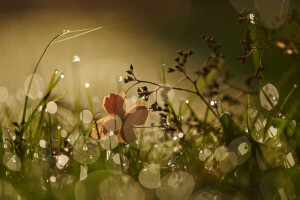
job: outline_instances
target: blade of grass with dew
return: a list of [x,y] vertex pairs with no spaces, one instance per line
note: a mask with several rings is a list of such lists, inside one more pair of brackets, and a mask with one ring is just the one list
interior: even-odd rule
[[251,135],[249,123],[249,111],[250,99],[250,95],[248,95],[247,98],[246,113],[246,123],[249,136],[250,135]]
[[179,105],[178,116],[183,116],[182,113],[182,109],[183,105],[182,107],[183,102],[180,102]]
[[57,153],[61,152],[60,151],[61,141],[61,129],[58,129],[57,140]]
[[271,112],[268,112],[266,122],[264,129],[263,136],[263,143],[265,141],[267,134],[268,129],[270,124],[271,116]]
[[50,95],[52,90],[57,84],[61,78],[60,76],[59,76],[52,86],[50,90],[47,93],[42,99],[39,103],[35,108],[29,117],[27,121],[24,125],[22,125],[20,133],[23,134],[26,129],[33,119],[34,119],[35,115],[37,112],[39,108],[42,104],[46,102]]
[[263,88],[262,90],[261,90],[264,96],[269,104],[272,108],[273,110],[274,108],[274,106],[267,94],[265,92]]
[[[49,127],[49,135],[50,149],[50,153],[52,153],[52,126],[51,125],[47,127]],[[49,124],[52,124],[52,122],[50,114],[48,112],[48,116],[47,114],[49,120]]]
[[54,102],[56,102],[63,98],[67,93],[65,90],[64,92],[52,100]]
[[[40,117],[37,128],[36,129],[35,134],[36,136],[38,132],[39,134],[40,128],[41,127],[43,123],[42,123],[44,115],[44,113],[46,106],[46,101],[45,101],[39,106],[42,106],[41,114]],[[51,90],[51,86],[52,87],[55,80],[55,75],[56,77],[57,70],[55,70],[52,75],[47,88],[46,93],[46,94]]]
[[228,145],[230,141],[231,143],[232,138],[236,138],[238,136],[244,135],[248,137],[248,135],[244,133],[244,132],[234,121],[231,116],[227,113],[223,113],[220,119],[223,126],[224,135],[225,141]]
[[93,120],[89,127],[89,128],[86,134],[86,139],[90,136],[92,129],[95,123],[95,120]]
[[296,88],[297,87],[293,87],[284,100],[280,108],[279,112],[281,112],[281,111],[289,98],[292,94]]
[[72,149],[76,144],[80,138],[83,134],[81,131],[80,132],[79,136],[71,146]]
[[170,100],[168,98],[168,103],[171,113],[173,116],[174,120],[176,124],[176,125],[181,132],[183,131],[181,125],[181,124],[178,119],[178,116],[177,116],[175,111]]
[[60,37],[65,34],[64,32],[54,37],[48,44],[45,48],[36,65],[33,71],[32,76],[29,83],[25,98],[25,102],[23,110],[22,120],[21,124],[24,124],[25,122],[27,108],[28,100],[28,95],[30,91],[31,85],[35,74],[41,61],[48,49],[52,44],[54,41]]
[[[93,120],[89,127],[89,128],[85,136],[84,140],[87,140],[91,132],[95,122],[95,120]],[[81,150],[82,150],[85,143],[86,142],[83,142],[79,149],[79,152],[81,152]],[[75,142],[74,145],[72,146],[75,146]],[[77,139],[76,142],[78,141]]]
[[53,86],[53,82],[54,83],[57,72],[57,70],[55,70],[52,75],[47,88],[46,93],[50,91],[52,86]]
[[92,100],[89,90],[89,88],[86,88],[86,94],[88,101],[90,107],[93,114],[94,116],[95,112]]
[[[167,81],[166,82],[165,68],[166,67],[162,66],[162,71],[163,81],[164,87],[166,85]],[[168,98],[168,104],[169,106],[173,111],[175,113],[172,105],[170,101],[169,100]],[[171,116],[169,112],[168,114],[169,124],[171,124]],[[178,120],[177,117],[176,118],[176,120]],[[176,116],[176,114],[174,115]]]
[[207,122],[209,115],[210,110],[207,105],[206,108],[204,119],[204,123],[208,123]]
[[194,111],[189,104],[190,103],[186,104],[187,106],[187,107],[191,113],[193,117],[197,120],[198,123],[202,123],[200,119]]

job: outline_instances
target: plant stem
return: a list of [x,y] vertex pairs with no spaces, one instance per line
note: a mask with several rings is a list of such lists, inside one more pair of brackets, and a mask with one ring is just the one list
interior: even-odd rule
[[28,96],[31,86],[34,76],[40,63],[46,52],[53,42],[65,33],[61,33],[63,34],[60,34],[54,37],[48,44],[45,48],[36,65],[33,71],[31,79],[29,83],[28,89],[26,94],[24,107],[23,109],[23,113],[22,120],[21,124],[24,124],[25,122],[26,113],[28,101]]

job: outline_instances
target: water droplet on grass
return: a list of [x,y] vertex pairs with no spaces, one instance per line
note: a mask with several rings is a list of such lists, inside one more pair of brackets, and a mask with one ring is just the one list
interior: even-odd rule
[[[279,94],[276,88],[276,87],[271,84],[266,84],[262,89],[260,93],[260,99],[262,107],[266,109],[266,110],[270,110],[277,105],[277,104],[279,100]],[[268,99],[266,99],[266,97],[267,96]],[[264,95],[266,94],[266,96]]]
[[47,111],[47,112],[51,114],[55,114],[57,111],[57,104],[55,102],[51,101],[49,102],[48,103],[46,107]]
[[49,181],[53,183],[56,182],[56,177],[55,176],[51,176],[49,180],[51,180]]
[[80,62],[80,57],[76,55],[74,55],[72,59],[72,61],[73,63]]
[[46,148],[46,141],[44,140],[40,140],[39,142],[39,146],[42,148]]
[[69,161],[69,157],[63,154],[62,154],[58,156],[57,156],[56,160],[57,158],[56,167],[61,170],[62,169],[63,169],[68,162]]

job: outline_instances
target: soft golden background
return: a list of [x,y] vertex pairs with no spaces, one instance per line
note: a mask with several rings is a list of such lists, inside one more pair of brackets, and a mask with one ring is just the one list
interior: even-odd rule
[[[187,50],[192,48],[196,53],[189,67],[194,70],[207,55],[206,45],[201,42],[200,35],[202,34],[214,36],[223,45],[221,50],[226,56],[225,69],[230,69],[235,76],[236,81],[242,82],[247,74],[254,71],[252,64],[241,65],[237,58],[241,53],[242,48],[238,40],[243,39],[244,28],[237,23],[237,12],[231,3],[242,2],[237,0],[213,0],[209,1],[199,0],[154,0],[150,1],[124,0],[97,1],[93,0],[82,1],[76,0],[68,1],[54,0],[40,1],[36,0],[22,1],[0,1],[0,67],[1,71],[0,85],[8,88],[9,92],[12,96],[17,88],[23,88],[25,78],[30,75],[43,49],[52,38],[63,30],[74,30],[93,27],[103,26],[104,28],[89,34],[70,40],[52,45],[42,61],[37,73],[43,76],[46,85],[54,69],[65,72],[65,78],[58,87],[57,92],[66,90],[72,93],[71,59],[73,55],[77,55],[82,59],[79,64],[81,79],[80,85],[84,88],[84,82],[90,82],[90,89],[94,96],[101,98],[109,92],[117,90],[117,77],[126,75],[125,70],[129,68],[130,63],[134,65],[137,75],[144,79],[161,82],[161,64],[164,60],[169,67],[174,65],[173,59],[179,49]],[[290,9],[299,6],[299,1],[290,1]],[[175,82],[180,76],[169,76],[169,83]],[[264,0],[269,4],[271,10],[272,0]],[[116,25],[125,22],[134,22],[121,25]]]

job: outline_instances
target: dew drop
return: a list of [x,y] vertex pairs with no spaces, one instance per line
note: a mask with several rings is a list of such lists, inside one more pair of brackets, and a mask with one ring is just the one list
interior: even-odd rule
[[119,82],[122,82],[123,81],[123,77],[121,76],[119,76],[118,79]]
[[46,107],[46,108],[48,112],[48,113],[53,114],[55,114],[57,111],[57,104],[55,102],[51,101],[50,102],[49,101]]
[[[262,89],[260,93],[260,99],[262,107],[266,109],[266,110],[270,110],[277,105],[277,104],[279,100],[279,94],[276,88],[276,87],[269,83],[262,88]],[[267,96],[268,99],[266,99],[266,96]],[[266,95],[265,97],[264,92]],[[271,103],[272,105],[269,104]]]
[[76,55],[74,55],[72,59],[72,61],[73,63],[80,62],[80,57]]
[[69,157],[63,154],[62,154],[58,156],[57,156],[56,160],[57,158],[56,167],[61,170],[62,169],[63,169],[68,162],[69,161]]
[[42,148],[46,148],[46,141],[44,140],[40,140],[39,143],[40,147]]
[[87,151],[88,150],[88,146],[85,144],[84,144],[82,149],[83,151]]
[[277,41],[276,44],[279,48],[285,48],[286,47],[285,43],[281,42],[282,41]]
[[51,176],[49,180],[51,180],[49,181],[53,183],[56,182],[56,177],[55,176]]
[[255,20],[254,22],[255,18],[255,15],[252,13],[249,14],[250,22],[253,24],[255,24]]
[[16,136],[14,135],[11,136],[11,137],[13,141],[16,140]]
[[180,132],[178,135],[179,138],[183,138],[184,137],[184,133]]
[[90,84],[89,83],[85,83],[85,88],[89,88],[90,86]]
[[112,132],[111,130],[108,134],[109,136],[113,136],[114,134],[113,130]]

